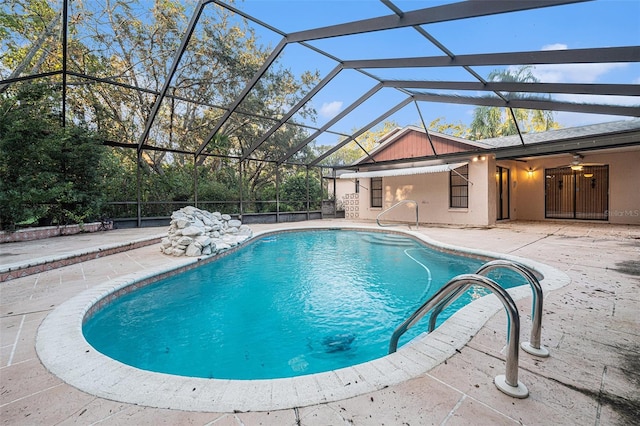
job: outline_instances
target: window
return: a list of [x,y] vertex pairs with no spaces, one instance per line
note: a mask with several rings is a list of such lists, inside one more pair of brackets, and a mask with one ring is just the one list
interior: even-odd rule
[[371,207],[382,207],[382,177],[375,177],[371,179]]
[[450,208],[468,208],[468,165],[464,165],[454,170],[450,171]]

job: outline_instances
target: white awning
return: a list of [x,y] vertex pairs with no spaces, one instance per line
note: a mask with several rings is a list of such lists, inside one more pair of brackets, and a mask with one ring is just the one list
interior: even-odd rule
[[392,176],[399,176],[420,174],[431,173],[448,172],[459,167],[466,165],[469,162],[461,162],[459,163],[447,164],[430,166],[416,167],[392,169],[372,171],[360,172],[345,173],[339,176],[340,179],[353,179]]

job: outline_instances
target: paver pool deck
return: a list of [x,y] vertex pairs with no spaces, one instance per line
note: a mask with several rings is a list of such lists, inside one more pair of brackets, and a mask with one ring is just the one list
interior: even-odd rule
[[[552,355],[543,359],[519,351],[519,378],[531,392],[527,399],[514,399],[497,390],[492,380],[505,369],[506,315],[498,311],[455,355],[419,376],[379,390],[336,401],[272,411],[240,412],[202,412],[154,408],[101,398],[74,388],[47,370],[36,353],[36,337],[40,324],[57,306],[88,289],[133,273],[184,264],[185,259],[164,256],[156,243],[88,260],[83,255],[146,240],[153,242],[166,232],[166,228],[119,230],[0,245],[0,272],[22,265],[47,264],[57,259],[80,259],[75,263],[0,282],[0,422],[9,425],[92,424],[311,425],[469,425],[614,425],[640,424],[640,227],[586,222],[506,222],[490,228],[462,228],[423,226],[413,231],[447,244],[532,259],[558,269],[572,279],[568,285],[544,294],[542,342]],[[293,227],[370,226],[368,221],[328,220],[251,226],[254,232]],[[521,340],[529,338],[531,298],[527,297],[517,302],[522,323]]]

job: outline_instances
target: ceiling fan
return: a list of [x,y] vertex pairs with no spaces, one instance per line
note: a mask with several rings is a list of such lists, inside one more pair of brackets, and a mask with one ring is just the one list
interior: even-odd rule
[[594,166],[601,166],[604,164],[598,163],[587,163],[583,162],[584,158],[584,156],[580,154],[576,153],[573,154],[573,159],[569,165],[568,165],[572,170],[577,171],[581,171],[585,168],[583,167]]

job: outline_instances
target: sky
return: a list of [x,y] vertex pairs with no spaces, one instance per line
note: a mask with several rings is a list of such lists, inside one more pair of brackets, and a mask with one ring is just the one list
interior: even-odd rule
[[[480,53],[553,50],[640,45],[640,0],[600,0],[499,15],[424,25],[423,29],[436,38],[449,50],[457,55]],[[244,0],[235,4],[237,8],[286,33],[362,19],[393,14],[384,4],[375,0]],[[432,56],[442,56],[443,52],[411,28],[314,41],[309,43],[343,60]],[[640,63],[626,64],[575,64],[536,66],[532,73],[542,82],[591,83],[625,83],[640,84]],[[376,84],[375,80],[352,69],[342,72],[310,101],[318,112],[317,127],[321,126]],[[471,124],[474,106],[419,102],[417,107],[413,102],[389,118],[400,125],[419,124],[421,113],[427,125],[434,119],[441,118],[443,122]],[[364,126],[407,97],[394,89],[384,89],[330,129],[338,132],[349,133]],[[336,62],[302,46],[289,45],[279,59],[279,64],[299,75],[306,70],[318,70],[322,78],[336,66]],[[464,70],[448,68],[367,70],[378,77],[389,79],[415,79],[469,81],[478,81]],[[554,117],[565,128],[627,118],[559,112]],[[632,97],[600,97],[594,100],[584,95],[555,95],[554,99],[571,102],[631,105],[640,103]],[[437,6],[447,1],[394,1],[395,5],[405,11]],[[274,46],[282,39],[280,35],[258,25],[253,25],[263,45]],[[474,71],[485,77],[497,67],[474,67]],[[334,144],[340,136],[326,135],[318,143]],[[476,96],[480,93],[459,91],[459,95]]]
[[[551,7],[424,25],[420,26],[455,55],[486,53],[572,49],[626,46],[640,46],[640,0],[597,0]],[[293,32],[394,14],[385,4],[377,0],[236,0],[232,6],[266,24],[251,23],[261,45],[272,49],[283,36],[267,27],[274,27],[286,34]],[[342,60],[444,56],[442,51],[411,27],[312,41],[307,44]],[[320,128],[377,84],[377,80],[357,70],[343,70],[310,101],[317,113],[315,123],[294,114],[293,121]],[[538,65],[532,71],[539,81],[553,83],[620,83],[640,85],[640,62],[619,64],[580,64]],[[322,145],[333,145],[341,139],[340,134],[353,134],[405,99],[407,95],[391,88],[384,88],[329,129],[335,133],[323,134],[315,143]],[[386,119],[402,126],[428,124],[438,119],[443,123],[470,125],[475,106],[428,102],[411,103]],[[290,69],[298,77],[306,71],[317,71],[322,79],[339,64],[335,60],[299,44],[289,44],[278,58],[277,66]],[[454,81],[478,82],[468,71],[452,67],[435,68],[371,69],[365,71],[382,79]],[[629,118],[562,112],[555,112],[555,119],[563,127],[572,127]],[[601,96],[596,98],[583,95],[554,95],[553,99],[567,102],[639,105],[638,96]],[[451,3],[443,0],[392,0],[394,5],[406,12]],[[433,93],[466,96],[488,96],[486,92],[429,90]],[[473,67],[474,71],[487,79],[490,73],[499,67]],[[199,0],[182,0],[189,17]],[[154,0],[140,0],[140,8],[153,7]],[[209,3],[203,14],[215,14],[215,6]],[[88,4],[99,5],[107,0],[89,0]]]

